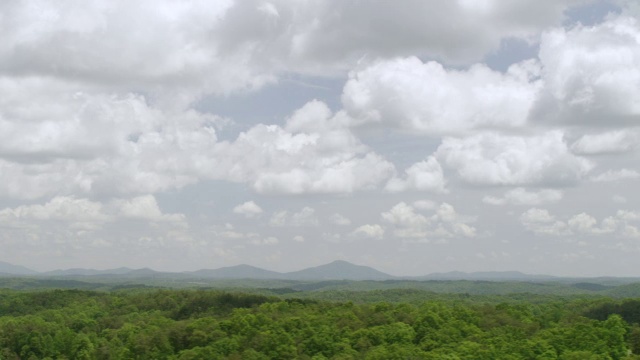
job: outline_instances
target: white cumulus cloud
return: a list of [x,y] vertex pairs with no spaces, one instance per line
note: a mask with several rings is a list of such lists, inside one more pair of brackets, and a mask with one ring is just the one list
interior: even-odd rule
[[285,128],[275,125],[256,125],[249,130],[240,134],[234,142],[221,142],[216,145],[216,165],[213,177],[250,184],[253,189],[260,193],[278,193],[291,194],[314,193],[350,193],[355,191],[376,188],[393,175],[395,168],[393,164],[371,151],[364,145],[346,128],[336,123],[341,114],[332,115],[323,103],[312,101],[294,113]]
[[520,223],[528,230],[539,234],[556,235],[563,235],[568,233],[568,231],[566,223],[555,219],[546,209],[533,208],[528,210],[520,216]]
[[386,185],[385,189],[390,192],[398,192],[410,190],[429,191],[439,193],[446,193],[447,191],[445,187],[446,183],[442,169],[435,157],[431,156],[426,160],[414,164],[405,170],[405,174],[404,178],[393,177]]
[[243,215],[248,218],[256,217],[263,213],[263,209],[259,206],[253,201],[248,201],[238,205],[233,208],[234,213]]
[[383,227],[378,224],[366,224],[354,229],[351,235],[358,238],[362,238],[383,239],[385,231]]
[[445,138],[435,154],[443,165],[456,172],[463,181],[474,184],[487,185],[551,185],[574,184],[581,180],[593,167],[590,161],[572,154],[565,143],[561,132],[549,132],[542,135],[528,137],[510,136],[489,132],[463,138]]
[[600,221],[593,216],[584,212],[561,219],[559,219],[549,213],[547,209],[533,208],[528,210],[520,216],[521,223],[527,230],[537,234],[560,236],[587,235],[591,236],[606,235],[612,234],[619,237],[636,238],[640,238],[640,233],[638,227],[640,220],[640,213],[634,211],[622,210],[617,211],[614,215],[604,218]]
[[504,74],[494,71],[483,65],[477,64],[464,71],[445,69],[441,64],[434,62],[423,63],[418,58],[406,58],[381,62],[352,73],[344,88],[342,99],[345,108],[352,117],[355,125],[366,124],[380,124],[389,127],[426,134],[454,134],[476,129],[499,127],[519,127],[525,124],[541,84],[536,78],[539,72],[539,66],[532,61],[514,65]]
[[426,240],[432,239],[437,240],[456,237],[476,237],[476,228],[468,224],[473,220],[466,218],[457,213],[452,205],[445,203],[440,204],[431,216],[427,216],[417,212],[414,207],[403,202],[397,204],[388,211],[381,214],[382,219],[394,227],[394,235],[400,238]]
[[541,98],[537,105],[534,118],[559,123],[607,126],[637,126],[640,113],[640,70],[637,65],[640,61],[640,24],[636,18],[621,16],[614,16],[599,24],[592,26],[579,26],[569,29],[559,28],[545,33],[542,37],[539,56],[543,65],[544,87]]

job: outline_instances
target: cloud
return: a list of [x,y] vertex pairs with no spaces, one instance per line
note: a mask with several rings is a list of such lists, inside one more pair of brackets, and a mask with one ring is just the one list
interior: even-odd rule
[[125,96],[63,93],[70,90],[62,87],[61,93],[47,88],[48,82],[12,82],[4,87],[0,79],[0,95],[12,93],[13,85],[34,90],[32,95],[37,106],[18,108],[10,104],[22,101],[0,96],[0,105],[7,104],[0,112],[0,162],[0,195],[33,199],[49,195],[89,194],[116,195],[155,192],[178,188],[204,180],[215,179],[246,183],[259,193],[346,193],[379,187],[395,172],[394,165],[368,149],[349,130],[337,124],[340,114],[325,113],[319,119],[305,109],[327,106],[315,101],[296,112],[295,118],[304,120],[307,113],[318,125],[317,132],[290,132],[277,125],[255,125],[232,141],[218,141],[216,130],[224,121],[219,117],[190,110],[163,111],[150,105],[144,96],[129,94]]
[[113,248],[116,254],[122,248],[139,250],[158,247],[167,248],[174,246],[189,246],[193,240],[188,221],[184,215],[179,213],[165,213],[161,211],[155,199],[151,194],[127,199],[118,199],[102,202],[81,198],[59,196],[41,204],[24,205],[0,210],[0,226],[3,230],[0,238],[9,250],[17,247],[27,247],[32,252],[48,251],[52,254],[60,251],[69,256],[80,251],[92,252],[96,249]]
[[317,1],[290,2],[286,1],[198,1],[186,3],[165,1],[142,1],[133,6],[123,2],[95,1],[71,5],[61,3],[39,3],[36,11],[32,3],[16,2],[2,4],[0,10],[5,16],[3,41],[0,47],[0,72],[16,76],[31,75],[47,77],[64,77],[83,83],[99,84],[115,88],[134,85],[142,90],[167,93],[190,92],[187,102],[202,93],[226,93],[257,88],[275,79],[278,74],[285,71],[320,75],[345,71],[366,55],[375,58],[388,58],[418,54],[454,63],[464,63],[481,60],[486,53],[499,47],[502,38],[534,38],[547,26],[559,24],[563,19],[563,11],[575,1],[564,1],[542,5],[532,0],[523,0],[508,6],[490,1],[481,7],[463,2],[452,2],[444,5],[414,0],[399,4],[373,3],[363,8],[359,2],[351,0],[333,4]]
[[439,193],[446,193],[445,185],[446,183],[441,166],[432,155],[426,161],[422,161],[414,164],[405,170],[405,175],[404,179],[396,177],[393,178],[386,184],[385,189],[390,192],[400,192],[409,190],[428,191]]
[[570,5],[579,3],[575,1],[561,1],[543,5],[536,1],[526,0],[506,4],[493,0],[477,4],[472,1],[462,1],[439,3],[411,0],[400,4],[372,3],[365,7],[356,1],[342,1],[338,4],[329,4],[322,2],[309,2],[299,3],[296,13],[302,15],[297,24],[303,24],[304,28],[295,29],[298,35],[294,38],[293,59],[304,63],[304,59],[313,59],[331,64],[338,59],[360,59],[364,54],[374,58],[384,58],[414,54],[440,59],[453,63],[467,63],[480,60],[486,53],[499,48],[501,38],[535,38],[543,28],[560,23],[563,19],[563,12]]
[[279,243],[279,239],[275,237],[271,236],[270,237],[254,239],[250,241],[251,244],[256,245],[262,246],[263,245],[276,245]]
[[394,206],[387,212],[381,214],[382,219],[394,227],[394,235],[400,238],[428,240],[433,238],[437,239],[459,237],[476,237],[476,229],[468,224],[470,220],[458,214],[450,204],[443,203],[436,209],[434,214],[428,217],[416,212],[414,207],[403,202]]
[[248,218],[251,218],[256,217],[263,213],[263,212],[262,208],[258,206],[255,202],[251,201],[249,201],[242,204],[236,206],[233,210],[234,213],[243,215]]
[[175,221],[179,222],[184,221],[185,216],[181,214],[165,214],[161,211],[155,198],[153,195],[144,195],[125,200],[115,200],[110,204],[116,208],[119,215],[126,218],[135,219],[139,219],[151,221]]
[[58,196],[43,204],[26,205],[0,210],[0,220],[6,221],[11,220],[42,221],[83,222],[104,223],[128,219],[140,220],[154,222],[174,222],[181,223],[185,221],[185,216],[181,214],[166,214],[161,211],[153,195],[145,195],[127,199],[115,199],[105,203],[72,197]]
[[223,227],[215,225],[211,226],[206,230],[208,234],[213,234],[216,238],[235,239],[255,239],[260,237],[259,233],[250,231],[244,232],[236,230],[234,226],[230,223],[226,223]]
[[275,227],[282,227],[286,226],[289,216],[289,212],[287,211],[278,211],[271,216],[269,223],[270,226]]
[[594,217],[584,212],[562,219],[558,219],[550,214],[547,209],[531,208],[520,216],[520,222],[527,230],[537,234],[560,236],[589,235],[589,236],[608,235],[615,235],[619,237],[640,238],[640,234],[637,223],[640,222],[640,213],[632,211],[622,210],[617,211],[615,215],[607,217],[599,221]]
[[636,148],[639,138],[637,131],[621,130],[613,131],[595,134],[588,134],[581,137],[571,145],[571,149],[574,153],[587,155],[610,154],[623,153],[631,151]]
[[434,201],[428,200],[415,200],[412,205],[415,209],[422,210],[431,210],[436,209],[437,205]]
[[620,210],[616,213],[616,217],[626,221],[639,221],[640,219],[640,212],[624,210]]
[[440,222],[438,229],[439,232],[443,226],[450,235],[453,236],[476,237],[476,229],[467,223],[474,221],[471,218],[462,216],[458,214],[452,205],[446,203],[442,203],[433,216],[429,219],[433,222]]
[[382,213],[381,216],[384,221],[397,227],[394,233],[396,236],[405,238],[426,237],[427,233],[426,229],[429,224],[429,219],[423,215],[415,212],[415,209],[411,206],[403,202],[401,202],[394,206],[387,212]]
[[74,224],[93,223],[96,227],[113,219],[113,214],[106,214],[103,204],[86,199],[77,199],[73,197],[64,197],[60,196],[52,199],[45,204],[23,205],[13,208],[6,208],[0,211],[0,221],[6,224],[21,222],[42,221],[60,221]]
[[351,224],[351,220],[348,218],[338,213],[334,213],[330,218],[331,223],[341,226],[346,226]]
[[354,119],[354,125],[369,124],[379,124],[389,127],[430,135],[463,133],[475,129],[499,127],[504,128],[521,127],[526,123],[529,112],[536,98],[536,94],[541,85],[537,79],[540,69],[536,62],[530,61],[514,65],[504,74],[492,70],[481,64],[474,65],[467,70],[447,70],[441,64],[434,62],[423,63],[416,57],[383,61],[352,73],[343,90],[342,101],[346,110]]
[[519,205],[538,205],[548,203],[558,202],[562,199],[563,195],[562,191],[551,189],[544,189],[537,191],[529,191],[523,188],[516,188],[506,192],[503,197],[500,198],[491,196],[487,196],[483,197],[483,202],[493,205],[504,205],[508,204]]
[[116,195],[155,192],[179,187],[196,182],[209,172],[211,150],[217,141],[216,129],[222,118],[188,109],[164,111],[149,104],[144,96],[133,94],[107,94],[96,92],[78,92],[71,86],[52,79],[30,78],[20,80],[0,78],[0,179],[5,186],[0,187],[0,195],[32,199],[54,195],[87,194],[101,194]]
[[527,137],[507,136],[494,133],[484,133],[464,138],[445,138],[435,154],[438,160],[446,167],[456,172],[461,179],[468,183],[482,185],[572,185],[581,180],[593,167],[590,161],[570,153],[563,139],[563,133],[555,131],[536,136]]
[[385,230],[378,224],[365,224],[355,229],[351,234],[353,236],[359,238],[383,239]]
[[301,108],[289,119],[285,128],[275,125],[257,125],[246,132],[241,133],[234,142],[222,142],[216,145],[216,158],[215,177],[233,181],[249,183],[254,190],[260,193],[300,194],[307,193],[349,193],[360,190],[373,189],[392,176],[395,170],[394,165],[368,149],[346,128],[339,125],[341,114],[332,115],[323,103],[312,101]]
[[[399,239],[400,243],[477,238],[479,248],[487,244],[472,217],[474,192],[495,186],[485,203],[537,207],[559,201],[557,214],[531,213],[521,219],[532,233],[582,237],[605,235],[635,238],[639,232],[635,212],[614,212],[608,217],[580,209],[567,216],[564,202],[559,188],[586,180],[595,182],[633,180],[640,177],[634,161],[637,139],[640,25],[629,8],[606,17],[596,26],[580,26],[571,7],[592,3],[587,0],[563,0],[545,4],[536,0],[431,1],[411,0],[401,3],[373,2],[363,7],[361,0],[328,1],[238,0],[176,2],[169,0],[126,2],[99,0],[71,5],[64,2],[0,2],[3,35],[0,50],[0,197],[0,241],[5,258],[41,266],[154,266],[179,268],[216,263],[291,259],[314,246],[312,238],[336,242],[359,238]],[[206,188],[208,196],[230,191],[237,202],[224,204],[246,228],[215,225],[218,209],[190,207],[200,217],[194,223],[178,211],[166,212],[163,205],[182,209],[188,196]],[[612,198],[612,184],[602,187],[605,208],[624,200],[630,208],[637,199],[618,186],[619,198]],[[366,208],[370,204],[393,201],[386,210]],[[247,195],[246,191],[262,194],[260,207]],[[380,247],[366,255],[379,264]],[[296,248],[273,251],[283,240]],[[523,61],[540,44],[540,57]],[[573,189],[578,198],[594,186]],[[265,223],[240,219],[259,216]],[[272,235],[258,230],[269,224]],[[284,211],[264,212],[266,205]],[[439,202],[426,200],[432,192]],[[492,251],[481,250],[488,260]]]
[[318,220],[315,214],[315,209],[309,207],[305,207],[298,212],[292,214],[290,220],[290,226],[318,226]]
[[268,224],[273,227],[313,227],[318,226],[319,222],[315,213],[315,209],[308,207],[304,207],[298,212],[291,213],[288,211],[279,211],[273,214]]
[[592,216],[585,213],[581,213],[576,215],[575,215],[568,220],[567,223],[570,229],[577,231],[575,232],[583,233],[594,232],[594,227],[597,223],[597,220]]
[[48,77],[64,77],[84,83],[94,83],[112,87],[137,85],[144,90],[225,92],[234,90],[259,86],[270,80],[268,74],[250,66],[251,52],[247,53],[241,49],[224,49],[218,29],[233,3],[226,0],[210,4],[202,1],[182,4],[168,1],[143,2],[131,7],[124,3],[97,1],[70,6],[58,3],[40,4],[36,12],[28,3],[3,4],[2,11],[10,21],[5,24],[5,40],[0,48],[0,71],[16,76],[29,75]]
[[[326,103],[315,99],[308,102],[294,112],[290,117],[286,119],[286,123],[285,130],[292,133],[323,133],[334,130],[338,130],[337,135],[345,126],[345,121],[340,114],[334,115]],[[353,141],[350,139],[345,139],[349,142]]]
[[[257,192],[267,194],[348,193],[385,187],[390,191],[420,190],[445,192],[444,179],[433,158],[415,164],[395,179],[395,166],[362,143],[347,127],[355,121],[379,121],[387,126],[430,134],[457,133],[482,128],[520,127],[526,122],[529,105],[538,87],[539,64],[533,61],[516,64],[503,74],[478,64],[463,70],[452,70],[436,62],[423,62],[411,54],[426,54],[443,62],[464,63],[481,58],[505,37],[535,38],[544,27],[560,23],[564,9],[576,3],[569,1],[541,7],[537,2],[521,0],[516,7],[486,1],[482,7],[467,2],[451,3],[434,11],[433,4],[414,1],[396,7],[378,3],[365,9],[350,0],[339,5],[339,11],[325,3],[235,2],[177,4],[165,1],[128,7],[118,3],[94,2],[71,8],[60,4],[44,4],[38,12],[21,3],[2,4],[6,19],[6,38],[0,46],[0,163],[0,196],[22,199],[39,199],[58,195],[125,196],[171,190],[211,179],[244,183]],[[284,126],[258,124],[244,131],[234,141],[218,141],[217,130],[225,119],[190,108],[206,94],[225,94],[261,87],[283,73],[315,74],[318,69],[346,71],[360,61],[344,89],[343,100],[346,111],[332,112],[326,104],[313,100],[292,114]],[[451,28],[446,37],[426,30],[450,25],[448,19],[469,19],[470,32]],[[515,21],[524,7],[545,15]],[[367,32],[361,31],[382,18],[387,19],[384,32],[376,26]],[[387,39],[389,26],[395,26],[398,33]]]
[[634,0],[620,0],[616,1],[617,6],[618,5],[622,8],[623,14],[633,17],[638,18],[640,17],[640,4],[639,4]]
[[591,181],[598,182],[609,182],[629,180],[640,178],[640,174],[637,170],[623,169],[618,170],[608,170],[600,174],[591,177]]
[[617,126],[636,126],[640,108],[640,71],[637,66],[640,61],[640,25],[637,19],[623,16],[612,16],[602,23],[591,27],[577,26],[570,29],[558,28],[544,33],[541,40],[539,57],[543,65],[544,88],[540,99],[536,106],[533,118],[555,123],[606,127]]
[[520,216],[520,222],[526,229],[535,233],[551,235],[563,235],[568,233],[567,224],[561,221],[557,221],[546,209],[533,208],[528,210]]

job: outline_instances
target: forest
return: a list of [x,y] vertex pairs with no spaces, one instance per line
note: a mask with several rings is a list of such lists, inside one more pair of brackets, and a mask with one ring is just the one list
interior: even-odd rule
[[316,298],[297,292],[278,294],[258,290],[241,292],[215,289],[163,289],[129,287],[106,291],[67,289],[30,290],[0,289],[0,359],[288,359],[576,359],[640,359],[640,299],[576,295],[569,296],[529,294],[493,295],[446,294],[407,289],[360,291],[329,291]]

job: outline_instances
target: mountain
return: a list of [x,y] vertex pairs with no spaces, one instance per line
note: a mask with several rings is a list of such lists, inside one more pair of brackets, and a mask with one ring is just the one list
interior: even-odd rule
[[52,276],[83,276],[106,275],[124,275],[129,273],[133,271],[132,269],[124,267],[119,268],[103,270],[89,269],[79,268],[75,268],[60,270],[55,270],[43,273],[41,275]]
[[335,261],[328,264],[287,273],[281,273],[267,270],[248,265],[240,265],[215,269],[204,269],[192,272],[184,273],[192,276],[196,276],[204,278],[235,279],[269,279],[292,280],[385,280],[395,278],[392,276],[381,272],[370,267],[365,266],[355,265],[345,261]]
[[215,269],[202,269],[197,271],[185,273],[194,276],[206,278],[215,278],[238,279],[279,279],[283,277],[282,273],[271,271],[248,265],[243,264],[235,266],[225,267]]
[[159,272],[149,268],[140,268],[142,269],[137,269],[131,270],[124,275],[126,275],[130,277],[140,277],[155,276],[165,274],[170,274],[172,273],[167,273]]
[[420,280],[465,280],[488,281],[532,281],[551,280],[555,277],[546,275],[532,275],[523,273],[516,271],[500,271],[478,272],[474,272],[468,273],[456,271],[441,273],[433,273],[426,276],[416,277]]
[[386,280],[395,278],[395,277],[366,266],[357,265],[344,261],[338,260],[328,264],[283,274],[284,278],[292,280]]
[[557,277],[546,275],[533,275],[515,271],[505,271],[465,272],[455,271],[440,273],[433,273],[423,276],[393,276],[379,271],[371,267],[352,264],[346,261],[339,260],[323,265],[286,273],[272,271],[245,264],[214,269],[204,269],[186,272],[159,272],[148,268],[134,269],[125,267],[103,270],[76,268],[50,271],[39,273],[22,266],[18,266],[0,261],[0,276],[25,275],[33,275],[47,277],[75,277],[136,278],[159,278],[176,280],[192,278],[211,279],[243,279],[276,280],[320,281],[333,280],[405,280],[418,281],[441,280],[494,281],[498,282],[503,281],[536,282],[553,281],[567,283],[584,283],[575,288],[587,287],[592,288],[594,284],[610,286],[640,282],[640,278],[591,278],[585,283],[586,278],[573,278]]
[[15,265],[8,263],[0,261],[0,274],[11,275],[34,275],[38,273],[35,271],[22,266]]

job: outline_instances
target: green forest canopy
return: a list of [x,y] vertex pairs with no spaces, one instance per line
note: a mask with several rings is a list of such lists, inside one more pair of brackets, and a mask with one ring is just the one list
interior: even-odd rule
[[[358,303],[280,297],[212,290],[160,290],[131,289],[119,291],[103,292],[72,290],[54,290],[25,292],[0,290],[0,359],[23,359],[496,359],[640,359],[640,306],[640,300],[629,299],[544,297],[506,296],[504,302],[490,301],[483,297],[461,296],[443,297],[416,301]],[[420,293],[401,290],[413,297]]]

